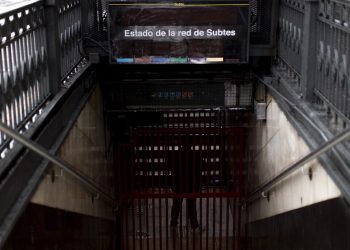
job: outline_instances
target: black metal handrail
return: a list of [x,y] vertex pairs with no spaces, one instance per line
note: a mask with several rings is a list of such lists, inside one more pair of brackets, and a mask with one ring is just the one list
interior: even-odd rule
[[[326,150],[331,150],[333,156],[336,158],[339,165],[338,167],[343,174],[346,173],[344,176],[340,177],[343,181],[339,181],[339,177],[330,176],[336,178],[336,183],[344,195],[347,200],[350,200],[347,185],[344,186],[344,182],[348,182],[350,170],[348,169],[348,165],[343,156],[339,151],[334,147],[346,139],[345,138],[338,142],[333,145],[334,139],[337,140],[345,134],[348,130],[342,131],[339,135],[334,137],[335,138],[330,139],[326,132],[322,129],[318,123],[307,114],[306,114],[305,110],[285,96],[278,90],[267,81],[263,79],[256,75],[257,80],[266,86],[276,97],[276,98],[281,100],[303,120],[312,131],[314,131],[324,144],[312,152],[308,155],[304,157],[297,162],[288,167],[278,175],[265,183],[259,187],[247,196],[248,197],[246,201],[250,200],[251,201],[256,199],[259,192],[263,197],[267,197],[266,193],[282,179],[285,178],[299,168],[308,162],[309,162],[308,158],[320,150],[320,153],[316,155],[316,157],[321,156]],[[324,152],[323,148],[327,148]],[[327,145],[331,145],[333,146],[328,147]],[[308,160],[305,163],[304,160]]]
[[286,168],[280,173],[276,176],[259,187],[251,193],[249,194],[247,200],[246,198],[246,203],[249,203],[261,197],[265,197],[268,192],[275,186],[283,180],[292,174],[297,170],[306,164],[313,160],[318,158],[321,155],[327,151],[350,137],[350,128],[348,128],[315,150],[311,152],[293,164]]

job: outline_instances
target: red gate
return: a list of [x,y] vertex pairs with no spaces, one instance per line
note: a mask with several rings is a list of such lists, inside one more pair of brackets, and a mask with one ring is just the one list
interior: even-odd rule
[[118,163],[117,167],[118,183],[118,196],[121,206],[121,217],[122,249],[158,250],[167,249],[240,249],[240,210],[239,205],[241,198],[242,191],[243,135],[243,129],[235,128],[142,128],[133,130],[133,139],[131,144],[121,145],[117,149]]

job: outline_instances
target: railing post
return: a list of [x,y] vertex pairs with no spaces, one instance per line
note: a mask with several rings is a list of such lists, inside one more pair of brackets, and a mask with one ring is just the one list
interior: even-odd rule
[[317,41],[317,32],[316,34],[318,12],[319,2],[318,0],[305,0],[305,7],[303,25],[304,28],[303,33],[303,41],[301,73],[302,92],[305,100],[312,101],[315,84],[316,64],[316,57],[317,49],[316,51]]
[[59,15],[57,5],[57,0],[45,0],[45,6],[46,12],[45,10],[46,30],[47,39],[48,55],[48,67],[49,71],[50,91],[52,95],[57,94],[60,88],[61,74],[61,63],[60,58],[61,60],[60,50],[59,29],[58,23],[59,19]]
[[277,48],[277,35],[279,11],[279,0],[272,0],[271,20],[271,25],[270,42],[270,46],[273,48]]

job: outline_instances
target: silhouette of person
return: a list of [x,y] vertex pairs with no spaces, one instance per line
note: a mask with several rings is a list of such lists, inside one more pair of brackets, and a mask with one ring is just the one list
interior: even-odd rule
[[[190,145],[184,145],[179,147],[179,150],[175,150],[174,152],[170,152],[170,157],[168,158],[172,160],[170,163],[174,172],[173,181],[173,192],[176,194],[194,194],[200,192],[200,160],[199,153],[192,149]],[[196,198],[191,197],[186,199],[186,206],[188,218],[190,221],[191,228],[194,229],[198,228],[199,224],[197,219],[196,202]],[[170,227],[176,227],[179,223],[178,221],[182,205],[183,199],[182,197],[180,198],[174,198],[171,211],[171,218]]]

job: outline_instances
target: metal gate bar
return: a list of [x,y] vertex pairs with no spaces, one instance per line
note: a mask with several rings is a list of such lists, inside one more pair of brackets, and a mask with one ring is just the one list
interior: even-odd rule
[[149,250],[178,249],[240,249],[240,209],[238,209],[242,193],[242,182],[243,130],[238,128],[199,128],[188,125],[187,127],[149,128],[139,128],[134,130],[132,144],[118,145],[117,152],[118,198],[122,208],[121,230],[122,234],[122,249],[145,249]]

